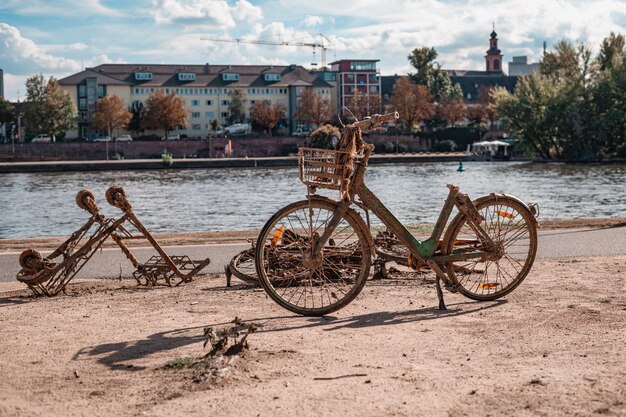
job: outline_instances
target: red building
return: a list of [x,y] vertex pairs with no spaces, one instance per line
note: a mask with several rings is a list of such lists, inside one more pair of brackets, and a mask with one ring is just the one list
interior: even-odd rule
[[372,104],[370,111],[372,113],[380,113],[381,91],[381,87],[380,74],[376,64],[379,60],[362,60],[341,60],[330,63],[331,67],[331,71],[337,73],[337,82],[338,104],[340,108],[351,105],[349,104],[356,91],[361,95],[369,98]]

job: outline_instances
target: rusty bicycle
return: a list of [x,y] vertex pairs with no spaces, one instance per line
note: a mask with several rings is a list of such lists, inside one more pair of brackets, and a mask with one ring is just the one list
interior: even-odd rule
[[[449,183],[448,195],[430,237],[422,241],[417,240],[365,184],[364,177],[374,146],[363,141],[362,134],[378,128],[385,122],[397,119],[398,113],[373,116],[345,126],[337,150],[301,148],[299,152],[299,177],[308,189],[307,199],[289,204],[276,212],[262,228],[256,244],[255,266],[258,279],[270,298],[286,309],[302,315],[317,316],[334,312],[347,305],[360,293],[368,278],[375,246],[370,230],[356,208],[373,212],[408,251],[407,264],[416,269],[428,267],[434,271],[440,309],[446,309],[441,284],[448,290],[479,301],[494,300],[511,292],[524,280],[533,264],[537,248],[537,208],[509,195],[492,193],[473,201],[456,186]],[[318,188],[339,190],[341,199],[335,200],[315,193]]]

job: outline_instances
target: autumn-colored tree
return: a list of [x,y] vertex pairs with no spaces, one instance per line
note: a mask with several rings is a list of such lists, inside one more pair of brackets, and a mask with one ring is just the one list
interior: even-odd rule
[[457,123],[464,119],[466,115],[466,108],[462,101],[454,98],[447,97],[439,103],[438,111],[441,118],[446,121],[453,126]]
[[341,134],[338,128],[329,124],[321,126],[311,133],[309,137],[310,146],[314,148],[330,149],[334,149],[340,138]]
[[356,88],[347,106],[348,108],[354,115],[359,120],[365,117],[373,114],[377,114],[381,112],[381,99],[380,95],[374,94],[363,94]]
[[185,107],[183,98],[174,94],[167,94],[160,92],[156,92],[151,94],[145,103],[145,114],[143,118],[143,127],[150,129],[163,129],[166,137],[170,131],[179,126],[187,126],[188,113]]
[[270,136],[272,135],[272,130],[278,123],[284,115],[286,111],[286,107],[282,104],[278,103],[271,104],[267,99],[262,101],[256,101],[250,109],[251,118],[259,125],[266,128]]
[[39,74],[27,79],[26,83],[27,95],[27,103],[24,116],[27,128],[32,133],[38,134],[42,133],[54,136],[60,136],[75,126],[77,118],[76,109],[69,94],[60,88],[57,80],[51,77],[46,81],[43,75]]
[[128,125],[132,117],[131,113],[125,109],[122,98],[116,95],[111,95],[100,98],[96,104],[96,109],[93,115],[93,126],[100,131],[106,129],[109,136],[112,136],[113,129],[121,128],[126,128]]
[[398,78],[396,82],[390,102],[391,106],[399,113],[399,120],[411,131],[417,123],[433,116],[435,112],[435,108],[432,101],[432,97],[426,86],[422,85],[416,85],[408,76]]
[[332,110],[330,101],[321,97],[311,89],[305,89],[305,91],[300,95],[297,108],[294,114],[294,118],[299,122],[303,124],[310,124],[315,126],[319,126],[330,119],[332,116]]

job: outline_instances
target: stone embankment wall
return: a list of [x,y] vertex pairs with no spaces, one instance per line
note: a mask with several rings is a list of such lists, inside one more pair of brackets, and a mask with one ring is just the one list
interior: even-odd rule
[[[108,151],[108,158],[113,159],[116,153],[125,159],[135,159],[158,158],[165,150],[176,158],[191,158],[195,157],[206,158],[216,158],[225,157],[225,149],[229,139],[233,147],[233,156],[240,157],[251,157],[282,156],[296,153],[298,148],[306,145],[306,139],[295,137],[233,137],[227,139],[221,138],[194,140],[170,141],[138,141],[118,143],[84,143],[61,143],[43,144],[19,143],[14,145],[8,144],[0,144],[0,161],[74,160],[106,160]],[[399,146],[409,152],[425,151],[430,149],[431,145],[430,141],[408,136],[368,136],[366,140],[377,145],[380,149],[379,154],[383,151],[385,144],[387,149],[394,149]]]

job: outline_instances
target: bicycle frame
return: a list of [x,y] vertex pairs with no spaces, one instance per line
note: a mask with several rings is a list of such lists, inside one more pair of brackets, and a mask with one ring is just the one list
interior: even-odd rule
[[[460,284],[451,281],[440,265],[444,263],[479,258],[496,248],[496,244],[480,225],[482,218],[467,195],[459,193],[459,188],[453,185],[448,185],[449,191],[448,195],[430,237],[423,241],[417,240],[412,234],[390,211],[365,184],[364,176],[369,158],[374,148],[372,144],[364,144],[365,150],[363,158],[355,163],[355,168],[351,178],[351,185],[349,197],[341,200],[335,212],[329,221],[323,234],[314,242],[312,253],[313,257],[319,255],[324,245],[357,195],[361,198],[360,205],[372,211],[403,244],[407,246],[411,253],[418,261],[431,267],[436,274],[437,278],[436,284],[440,302],[440,308],[445,309],[439,281],[442,280],[448,290],[455,292]],[[445,254],[436,254],[441,236],[443,235],[448,221],[455,207],[467,215],[469,225],[476,233],[486,250],[479,250],[468,252]]]

